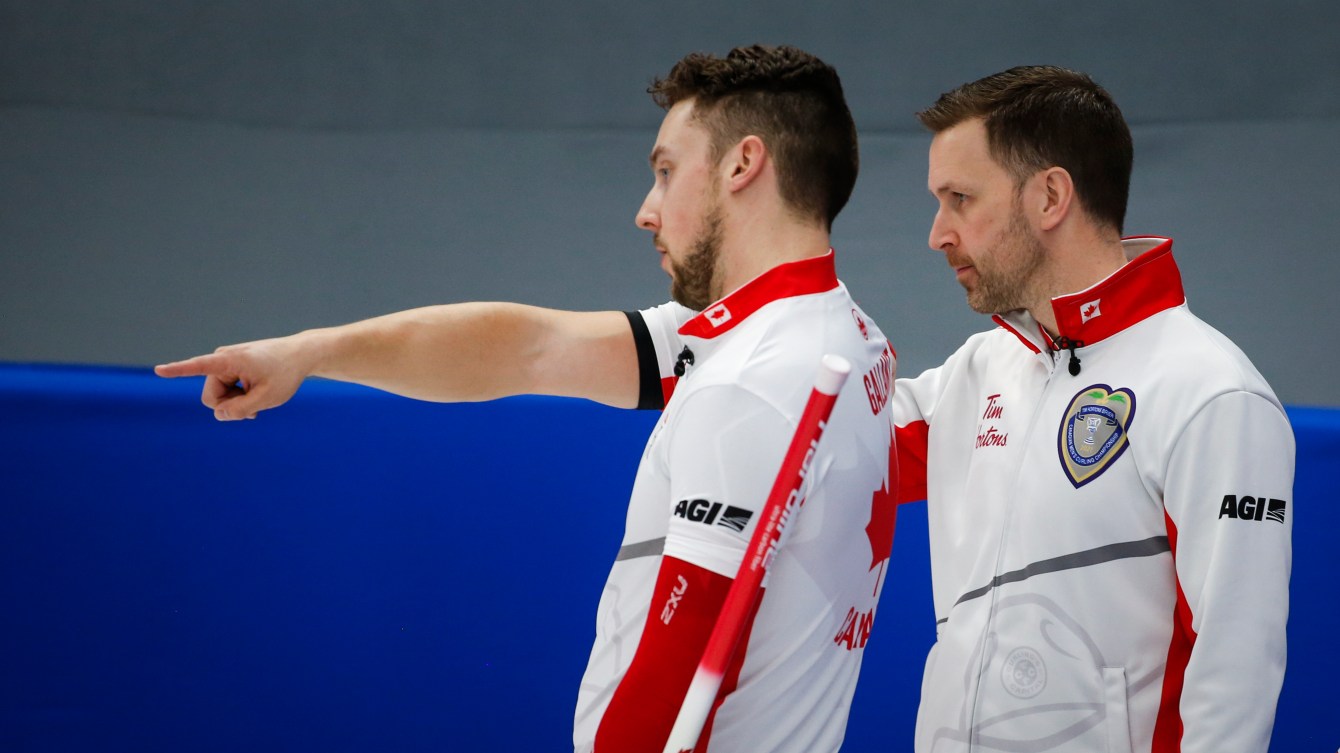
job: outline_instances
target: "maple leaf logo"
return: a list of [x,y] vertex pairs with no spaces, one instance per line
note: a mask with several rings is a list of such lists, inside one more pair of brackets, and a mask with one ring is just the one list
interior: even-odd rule
[[1081,308],[1082,323],[1086,322],[1101,315],[1100,306],[1100,300],[1097,300],[1084,304]]
[[705,312],[706,316],[711,324],[715,327],[719,327],[731,319],[731,313],[723,303]]
[[871,547],[872,557],[869,570],[873,570],[890,557],[896,521],[897,505],[894,495],[890,491],[891,487],[896,487],[896,483],[889,483],[895,479],[897,470],[895,450],[896,445],[890,444],[890,478],[884,482],[880,488],[874,491],[871,502],[871,518],[865,529]]

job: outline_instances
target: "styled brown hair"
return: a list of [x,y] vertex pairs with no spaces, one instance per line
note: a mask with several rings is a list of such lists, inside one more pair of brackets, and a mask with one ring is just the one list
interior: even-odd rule
[[729,148],[748,135],[758,136],[772,153],[783,201],[799,216],[824,220],[828,229],[851,195],[859,168],[858,143],[854,124],[836,70],[815,56],[793,47],[756,45],[732,49],[724,58],[702,53],[691,53],[675,64],[667,76],[655,79],[648,90],[657,104],[667,110],[680,101],[694,100],[694,119],[702,123],[711,135],[711,157],[717,163]]
[[991,156],[1014,177],[1019,186],[1038,171],[1057,165],[1070,173],[1081,205],[1096,223],[1113,226],[1120,234],[1124,223],[1133,159],[1133,147],[1129,128],[1110,94],[1085,74],[1053,66],[1020,66],[968,83],[941,95],[934,105],[916,114],[921,123],[936,134],[972,118],[983,118]]

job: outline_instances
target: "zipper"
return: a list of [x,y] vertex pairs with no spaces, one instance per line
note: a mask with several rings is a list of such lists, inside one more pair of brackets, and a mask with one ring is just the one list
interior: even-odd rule
[[[1061,362],[1054,355],[1046,356],[1039,354],[1039,358],[1046,357],[1050,362],[1046,364],[1046,373],[1024,434],[1024,450],[1019,467],[1011,484],[1012,493],[1007,498],[1009,502],[1003,518],[992,575],[993,579],[1002,569],[1012,523],[1020,497],[1018,491],[1027,464],[1028,452],[1032,446],[1031,437],[1038,429],[1045,405]],[[976,724],[982,693],[982,683],[989,681],[985,673],[993,650],[995,620],[1001,589],[993,588],[990,595],[990,601],[982,641],[979,645],[978,665],[967,729],[970,752],[980,749]],[[1066,342],[1076,347],[1082,347],[1082,343],[1066,339]],[[1077,373],[1078,367],[1071,365],[1071,374]]]

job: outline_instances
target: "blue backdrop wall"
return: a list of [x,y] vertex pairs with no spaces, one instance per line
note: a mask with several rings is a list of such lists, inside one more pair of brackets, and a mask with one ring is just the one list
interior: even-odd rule
[[[626,495],[654,414],[619,411],[572,399],[518,398],[477,405],[433,405],[328,382],[310,382],[288,407],[251,422],[219,425],[197,404],[198,380],[168,382],[139,369],[98,369],[0,365],[0,751],[35,751],[562,750],[569,747],[571,710],[592,635],[595,604],[622,530]],[[1340,555],[1328,539],[1340,521],[1329,487],[1340,457],[1340,410],[1292,409],[1299,443],[1290,660],[1272,751],[1335,750],[1340,734],[1330,716],[1338,704],[1334,580]],[[933,635],[923,504],[902,507],[888,579],[844,751],[909,750],[922,660]]]

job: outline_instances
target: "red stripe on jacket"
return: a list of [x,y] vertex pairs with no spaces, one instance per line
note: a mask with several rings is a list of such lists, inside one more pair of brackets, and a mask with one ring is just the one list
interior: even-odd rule
[[[1181,740],[1183,733],[1183,722],[1180,715],[1180,705],[1186,669],[1197,636],[1192,627],[1192,613],[1178,579],[1176,591],[1177,597],[1174,611],[1173,628],[1165,666],[1160,704],[1153,733],[1151,753],[1176,753],[1181,750]],[[1175,564],[1177,552],[1177,528],[1165,511],[1165,518],[1170,548]]]

